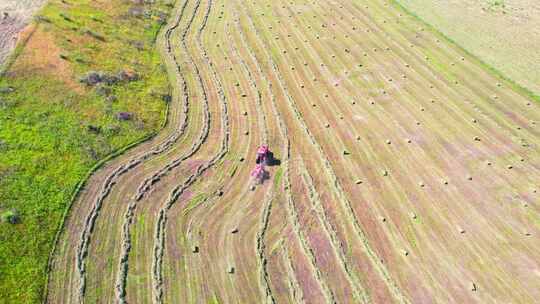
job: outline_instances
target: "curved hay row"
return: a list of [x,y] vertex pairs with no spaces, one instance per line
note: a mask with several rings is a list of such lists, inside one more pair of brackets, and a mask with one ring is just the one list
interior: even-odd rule
[[[341,203],[348,211],[349,221],[352,222],[356,233],[362,241],[363,248],[370,261],[374,267],[379,273],[397,301],[404,303],[410,302],[402,293],[398,286],[390,276],[386,268],[371,247],[368,240],[355,215],[354,209],[352,208],[351,203],[346,196],[341,184],[338,180],[336,175],[328,158],[322,148],[308,128],[292,97],[288,92],[287,86],[284,83],[278,68],[271,57],[267,54],[268,60],[270,65],[278,77],[281,89],[284,90],[288,104],[295,116],[298,122],[312,144],[316,149],[324,165],[326,174],[333,182],[333,187],[337,194]],[[250,15],[247,16],[254,31],[258,36],[258,31],[254,25]]]
[[[171,161],[151,176],[146,178],[139,186],[133,198],[129,201],[124,218],[122,229],[121,251],[118,269],[119,269],[115,286],[117,302],[125,303],[125,290],[128,267],[129,254],[131,247],[131,243],[130,228],[132,224],[137,203],[149,192],[154,184],[158,183],[160,179],[173,169],[179,166],[182,162],[196,154],[208,137],[210,128],[210,114],[208,100],[206,92],[202,82],[202,78],[198,69],[187,49],[186,40],[186,36],[192,25],[196,11],[195,11],[181,35],[181,43],[187,63],[192,66],[197,78],[200,92],[202,92],[203,106],[203,127],[198,138],[193,144],[189,150],[185,152],[182,156]],[[178,18],[174,27],[175,30],[179,25],[187,5],[189,1],[185,1],[182,7],[180,16]],[[188,86],[186,80],[182,76],[181,80],[184,91],[189,93]],[[181,70],[180,65],[175,55],[172,56],[180,72]],[[168,44],[173,30],[167,32]],[[169,52],[171,48],[169,44],[168,48]]]
[[304,184],[305,184],[308,190],[308,196],[320,222],[323,226],[326,234],[328,238],[331,242],[334,253],[338,258],[339,264],[347,275],[350,285],[353,286],[353,295],[355,300],[364,303],[368,303],[371,301],[368,294],[362,285],[360,280],[356,274],[352,271],[343,246],[339,239],[336,231],[329,220],[327,215],[327,211],[325,210],[320,198],[319,194],[315,188],[312,177],[307,170],[302,159],[299,165]]
[[[259,283],[263,291],[263,298],[266,299],[266,303],[276,303],[270,286],[267,268],[266,247],[265,238],[268,227],[273,202],[276,198],[268,191],[264,199],[263,208],[260,216],[261,218],[256,240],[256,250],[259,263]],[[257,93],[258,114],[259,118],[258,121],[260,125],[264,126],[261,138],[261,143],[268,144],[268,131],[266,127],[267,121],[262,102],[262,95],[258,88],[256,83],[245,61],[241,58],[235,45],[233,44],[235,52],[248,76],[252,87],[256,89]],[[252,51],[249,47],[245,40],[245,35],[239,23],[239,17],[236,11],[234,17],[237,31],[243,46],[248,52],[252,61],[257,68],[257,72],[259,77],[268,83],[266,78]],[[283,139],[286,132],[283,128],[281,118],[277,112],[273,113],[278,119],[279,129]],[[272,92],[271,88],[268,88],[268,93],[273,105],[275,102],[275,97]],[[234,40],[229,36],[231,41]]]
[[[85,221],[83,229],[77,249],[77,254],[76,267],[79,278],[78,296],[80,302],[84,302],[84,297],[86,282],[85,274],[86,270],[85,260],[87,256],[91,235],[97,218],[103,202],[111,191],[120,176],[135,168],[142,163],[149,159],[165,152],[172,148],[175,143],[182,137],[187,127],[189,111],[189,97],[184,81],[183,86],[183,111],[184,115],[177,129],[163,142],[158,144],[151,149],[131,159],[125,163],[119,166],[108,175],[105,180],[90,212]],[[181,18],[178,18],[174,24],[167,28],[165,35],[166,42],[168,46],[167,51],[168,56],[177,62],[175,57],[171,50],[170,39],[171,32],[178,26]],[[176,67],[176,73],[179,78],[183,79],[179,64]]]
[[[204,15],[202,24],[198,31],[197,46],[202,52],[207,64],[212,71],[213,81],[218,85],[218,95],[222,105],[221,119],[222,131],[221,137],[222,137],[221,147],[219,151],[211,160],[206,163],[201,165],[197,168],[196,172],[189,176],[183,184],[175,188],[170,194],[167,200],[159,211],[155,231],[154,250],[152,264],[153,297],[155,303],[162,303],[163,292],[162,285],[163,281],[162,274],[162,260],[165,241],[165,228],[167,220],[167,212],[189,186],[190,186],[207,170],[213,166],[225,156],[229,150],[230,132],[227,101],[223,91],[223,87],[211,62],[200,40],[200,37],[206,26],[208,18],[213,2],[209,0],[208,8]],[[198,0],[194,14],[194,16],[201,2],[202,1]]]

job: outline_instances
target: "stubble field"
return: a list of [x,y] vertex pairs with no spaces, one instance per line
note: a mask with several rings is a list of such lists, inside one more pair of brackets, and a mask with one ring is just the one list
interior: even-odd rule
[[[483,65],[391,3],[375,1],[259,1],[187,0],[178,2],[159,40],[174,90],[168,125],[160,135],[116,159],[94,174],[73,204],[53,256],[47,294],[48,303],[262,303],[534,303],[540,296],[539,146],[539,104],[486,70]],[[281,164],[267,168],[271,178],[251,192],[248,184],[257,146],[267,143]]]

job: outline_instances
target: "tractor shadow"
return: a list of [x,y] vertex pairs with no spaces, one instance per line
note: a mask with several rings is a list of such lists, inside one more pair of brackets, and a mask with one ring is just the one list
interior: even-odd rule
[[275,157],[273,153],[274,152],[269,151],[268,154],[268,159],[266,165],[270,167],[275,166],[280,166],[281,164],[281,160],[276,158]]

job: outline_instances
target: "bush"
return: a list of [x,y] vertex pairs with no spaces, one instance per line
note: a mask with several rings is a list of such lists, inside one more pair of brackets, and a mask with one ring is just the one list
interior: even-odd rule
[[0,214],[0,222],[5,223],[16,224],[20,222],[20,217],[17,211],[13,209],[11,210],[5,211]]

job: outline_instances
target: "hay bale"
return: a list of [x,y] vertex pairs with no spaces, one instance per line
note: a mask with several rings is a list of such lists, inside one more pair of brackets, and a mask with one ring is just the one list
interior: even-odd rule
[[382,176],[388,176],[388,174],[389,174],[387,170],[382,170],[381,172]]
[[329,123],[325,123],[324,127],[325,125],[325,128],[329,128],[330,126],[330,124]]
[[249,131],[245,131],[244,134],[245,135],[249,135]]
[[386,218],[382,216],[380,216],[379,219],[381,222],[386,222]]
[[416,219],[417,217],[417,216],[414,212],[410,212],[409,215],[411,218],[412,219]]
[[388,138],[388,140],[386,140],[386,144],[391,144],[391,142]]
[[470,282],[469,285],[470,290],[473,291],[477,291],[477,287],[475,283],[474,282]]
[[450,183],[448,181],[443,179],[442,182],[444,185],[448,185]]
[[422,181],[417,184],[421,187],[425,187],[424,181],[423,183]]
[[474,123],[477,123],[477,120],[475,119],[470,120]]
[[457,225],[457,229],[460,234],[464,234],[465,232],[465,231],[462,227],[458,226]]
[[401,251],[404,256],[408,256],[409,254],[409,252],[407,250],[403,249]]
[[233,266],[229,266],[227,270],[227,271],[229,274],[233,274],[235,272],[235,268]]
[[245,110],[242,114],[245,116],[249,115],[248,114],[247,110],[246,112]]
[[231,234],[235,234],[240,230],[236,227],[233,227],[235,228],[231,229],[230,233],[231,231]]
[[481,139],[477,136],[476,135],[473,139],[476,141],[481,141]]
[[489,167],[490,165],[491,167],[492,163],[491,161],[487,161],[486,163]]
[[408,143],[412,143],[412,140],[410,139],[406,139],[407,144]]
[[514,167],[511,165],[507,165],[507,169],[511,169]]
[[193,245],[192,248],[192,253],[198,253],[199,251],[199,247],[195,245]]
[[473,179],[472,176],[468,175],[470,176],[467,176],[467,180],[472,180]]
[[360,141],[361,140],[361,136],[358,135],[356,138],[357,141]]
[[239,161],[242,162],[246,159],[243,157],[239,157]]
[[360,179],[358,179],[355,181],[355,185],[356,183],[358,185],[363,183],[364,182]]
[[350,155],[350,152],[346,150],[343,150],[343,155]]

